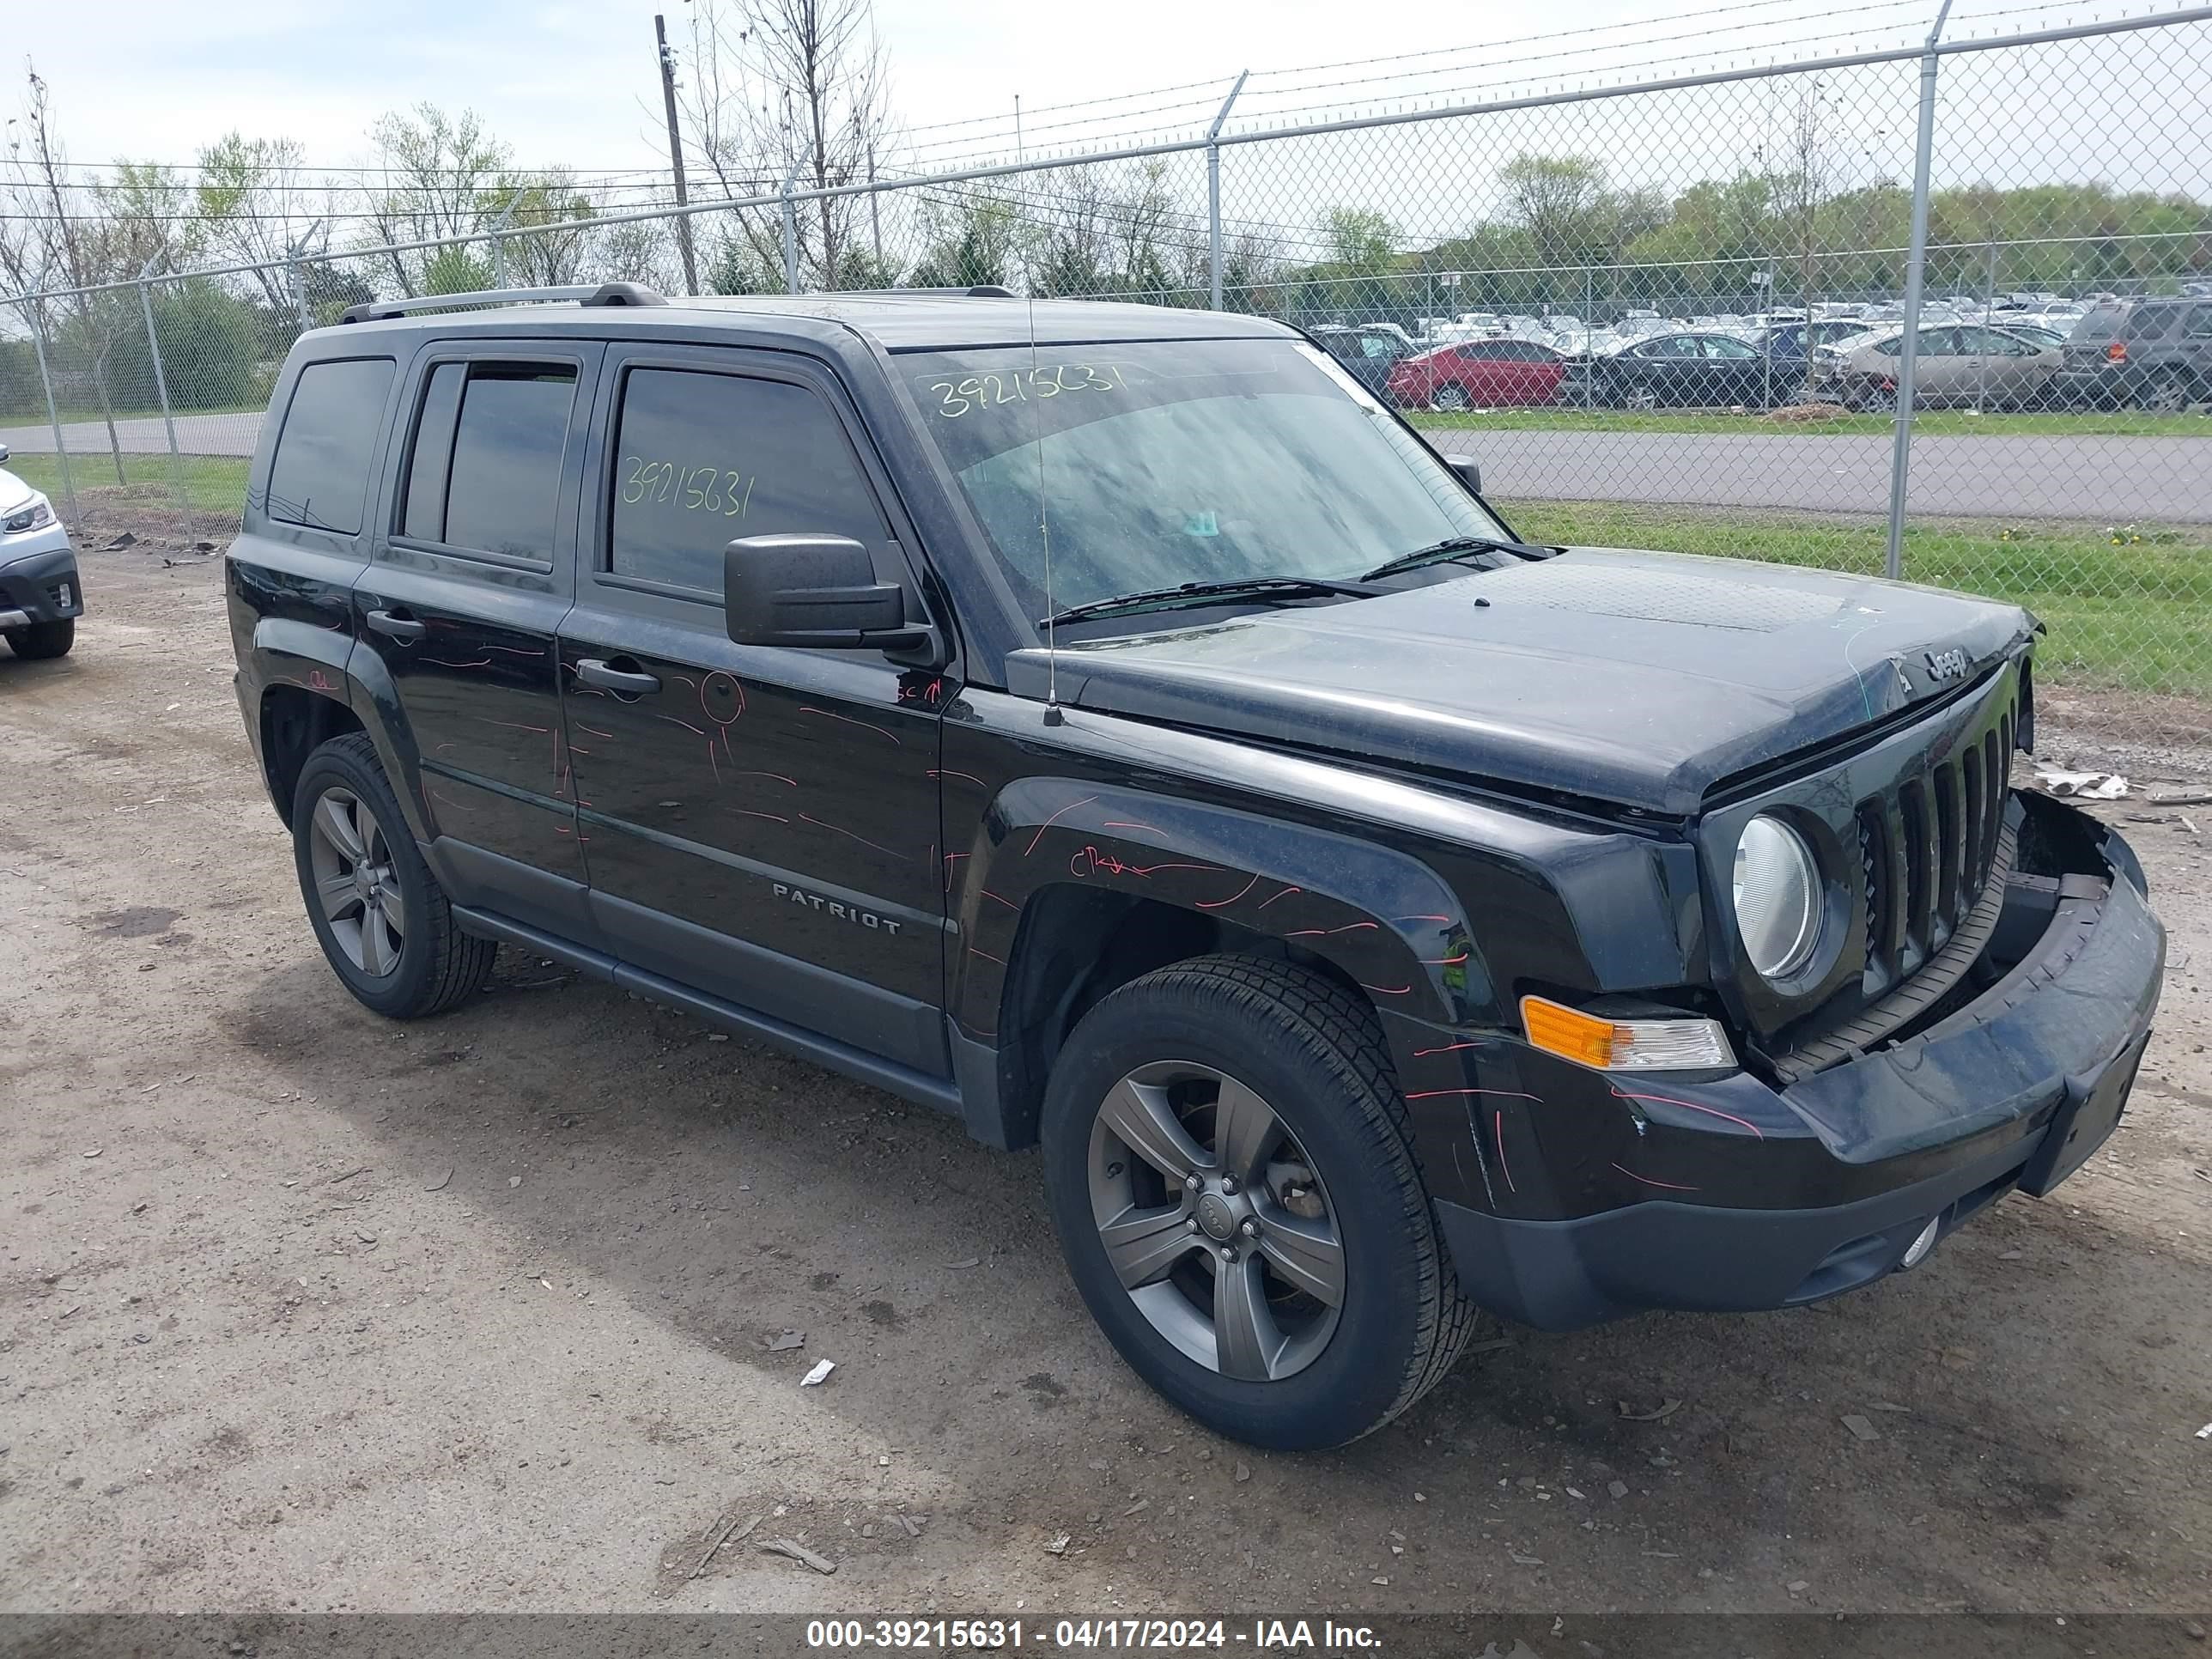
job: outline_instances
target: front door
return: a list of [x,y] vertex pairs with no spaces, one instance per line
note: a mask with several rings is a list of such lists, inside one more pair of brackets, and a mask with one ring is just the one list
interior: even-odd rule
[[560,647],[571,755],[593,914],[616,956],[647,972],[939,1078],[949,1073],[941,1016],[942,851],[937,845],[939,680],[880,653],[738,646],[727,638],[722,598],[723,549],[732,538],[780,532],[848,535],[870,548],[883,575],[912,582],[874,464],[854,443],[844,400],[828,375],[781,356],[705,348],[612,345],[594,411],[586,487],[592,534]]
[[555,635],[572,590],[580,454],[602,346],[592,342],[450,341],[427,343],[408,371],[402,439],[387,461],[371,563],[354,589],[358,639],[383,660],[419,754],[424,811],[442,845],[440,863],[459,902],[489,905],[522,921],[584,940],[583,869],[567,785]]

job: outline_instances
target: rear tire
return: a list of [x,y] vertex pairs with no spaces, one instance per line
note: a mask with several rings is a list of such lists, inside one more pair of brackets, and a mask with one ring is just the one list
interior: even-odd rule
[[1218,955],[1173,964],[1117,989],[1085,1014],[1052,1069],[1041,1127],[1048,1200],[1072,1276],[1097,1321],[1130,1367],[1169,1401],[1222,1435],[1264,1447],[1304,1451],[1345,1444],[1389,1423],[1443,1377],[1474,1322],[1444,1249],[1411,1144],[1410,1121],[1370,1008],[1334,982],[1302,968],[1259,958]]
[[291,817],[297,873],[312,924],[333,971],[362,1005],[391,1018],[412,1019],[445,1012],[481,990],[496,957],[497,943],[463,933],[455,924],[449,902],[424,862],[367,736],[356,732],[326,741],[308,757],[296,786]]
[[4,638],[17,656],[27,659],[50,659],[65,655],[73,647],[76,623],[75,617],[33,623],[5,632]]
[[2191,390],[2184,375],[2177,372],[2167,372],[2150,383],[2139,396],[2138,402],[2145,411],[2158,413],[2184,413],[2191,403]]
[[1458,412],[1466,410],[1470,405],[1470,398],[1465,388],[1455,384],[1449,384],[1437,389],[1432,395],[1431,404],[1434,410],[1445,412]]

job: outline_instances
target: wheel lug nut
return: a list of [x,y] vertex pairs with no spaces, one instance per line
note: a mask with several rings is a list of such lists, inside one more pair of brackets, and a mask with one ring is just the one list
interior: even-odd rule
[[1237,1261],[1237,1253],[1234,1248],[1225,1245],[1220,1248],[1219,1255],[1224,1262],[1232,1264]]
[[1194,1173],[1186,1177],[1186,1188],[1192,1191],[1198,1191],[1203,1184],[1200,1176]]
[[1257,1237],[1260,1230],[1255,1220],[1248,1218],[1242,1224],[1240,1231],[1243,1237],[1249,1238]]
[[1234,1194],[1239,1188],[1237,1179],[1232,1175],[1224,1175],[1220,1181],[1221,1190],[1225,1194]]
[[1200,1224],[1195,1218],[1186,1221],[1186,1231],[1195,1235],[1200,1230]]

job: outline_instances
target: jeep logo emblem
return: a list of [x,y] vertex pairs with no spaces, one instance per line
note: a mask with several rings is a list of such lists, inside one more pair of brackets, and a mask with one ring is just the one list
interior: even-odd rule
[[1924,653],[1924,659],[1931,680],[1939,684],[1948,679],[1964,678],[1969,672],[1969,661],[1962,649],[1953,648],[1941,652],[1930,651]]

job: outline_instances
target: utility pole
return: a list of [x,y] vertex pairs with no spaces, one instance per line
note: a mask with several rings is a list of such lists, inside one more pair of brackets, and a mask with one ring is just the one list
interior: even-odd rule
[[690,216],[680,210],[688,205],[688,191],[678,119],[674,58],[666,41],[664,17],[657,13],[654,19],[658,57],[663,88],[665,114],[678,209],[677,228],[687,295],[699,293]]

